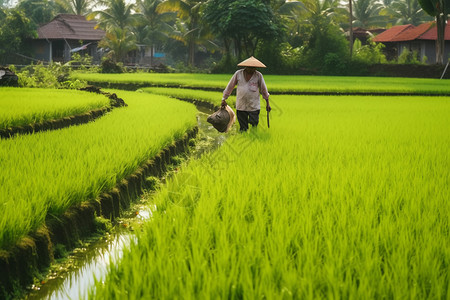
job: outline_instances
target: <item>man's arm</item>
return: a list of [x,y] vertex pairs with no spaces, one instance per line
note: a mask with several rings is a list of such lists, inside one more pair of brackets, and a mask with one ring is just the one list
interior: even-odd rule
[[237,71],[232,77],[229,82],[227,86],[223,92],[223,96],[221,106],[224,107],[227,105],[226,101],[231,94],[233,90],[237,83]]
[[269,102],[269,98],[270,94],[269,93],[262,74],[260,74],[260,92],[265,100],[266,100],[266,109],[269,113],[271,110],[271,108]]

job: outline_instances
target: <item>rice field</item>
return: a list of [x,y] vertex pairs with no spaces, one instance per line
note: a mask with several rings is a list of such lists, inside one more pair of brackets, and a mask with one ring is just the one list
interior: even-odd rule
[[10,88],[4,87],[0,89],[0,129],[37,123],[50,120],[58,119],[83,113],[96,109],[107,107],[109,106],[109,99],[102,95],[73,90],[72,91],[52,89]]
[[[196,109],[191,105],[161,96],[121,91],[115,91],[119,97],[126,99],[128,107],[118,108],[94,122],[64,129],[19,136],[6,140],[0,140],[0,249],[6,249],[23,237],[43,225],[47,216],[58,216],[73,205],[86,201],[92,201],[102,192],[110,190],[118,182],[136,170],[140,164],[156,155],[162,149],[196,125],[195,120]],[[107,97],[99,95],[100,100]],[[84,92],[83,96],[91,95]]]
[[[153,217],[136,232],[137,237],[121,255],[120,261],[110,265],[107,279],[97,280],[83,298],[94,299],[220,299],[224,298],[311,299],[450,299],[450,155],[450,97],[431,95],[450,94],[448,80],[419,79],[293,76],[265,76],[271,95],[270,129],[267,128],[265,106],[262,102],[259,128],[240,134],[236,123],[219,149],[187,162],[149,199]],[[80,74],[83,80],[213,89],[215,92],[182,88],[143,88],[137,92],[113,91],[127,103],[129,107],[117,108],[94,122],[64,129],[19,136],[0,142],[0,253],[43,224],[48,216],[57,216],[78,203],[94,199],[131,173],[142,163],[195,125],[196,108],[192,105],[169,97],[206,101],[219,106],[222,92],[232,75],[190,74]],[[291,92],[352,92],[423,93],[431,96],[292,96],[276,93]],[[34,112],[67,110],[63,107],[51,107],[42,95],[42,106],[32,108]],[[108,102],[106,97],[82,92],[83,98],[92,95]],[[236,99],[230,97],[229,103],[232,107]]]
[[[270,93],[291,93],[306,92],[329,93],[402,93],[414,94],[450,95],[450,85],[447,80],[410,78],[369,77],[321,76],[293,76],[271,75],[264,75],[265,80]],[[103,83],[107,85],[110,83],[124,83],[146,85],[154,85],[164,87],[212,88],[222,92],[233,74],[188,74],[172,73],[168,74],[148,73],[104,74],[98,74],[78,73],[72,77],[90,82]]]
[[168,181],[151,201],[156,205],[152,218],[137,235],[137,241],[124,251],[120,264],[111,265],[108,277],[95,285],[89,292],[88,299],[221,299],[225,298],[310,299],[448,299],[450,283],[450,187],[450,117],[450,100],[445,97],[273,96],[271,100],[278,107],[271,112],[271,129],[266,128],[264,111],[258,129],[242,134],[232,133],[220,149],[184,165],[178,175]]

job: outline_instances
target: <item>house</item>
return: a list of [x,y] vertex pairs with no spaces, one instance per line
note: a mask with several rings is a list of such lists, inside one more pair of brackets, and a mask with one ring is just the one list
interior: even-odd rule
[[[353,31],[353,40],[355,40],[357,39],[361,41],[362,45],[367,45],[369,40],[375,35],[379,34],[384,31],[386,30],[382,28],[368,29],[366,29],[358,27],[354,27],[352,31]],[[349,35],[347,32],[347,36]]]
[[64,63],[70,61],[72,53],[77,52],[90,55],[97,64],[100,60],[101,56],[97,48],[98,43],[105,35],[104,31],[96,28],[97,24],[95,21],[88,21],[84,16],[67,14],[59,14],[51,21],[39,27],[37,31],[38,38],[31,40],[31,46],[34,51],[34,58],[38,60],[51,62],[51,61]]
[[[428,22],[430,23],[425,23],[418,26],[408,25],[403,25],[395,26],[379,34],[374,38],[374,42],[382,43],[386,46],[385,51],[388,61],[396,58],[406,49],[410,51],[417,51],[420,60],[423,61],[424,57],[428,59],[425,61],[429,64],[434,64],[436,61],[436,51],[437,29],[434,22]],[[450,23],[448,23],[445,32],[445,38],[444,61],[450,58]]]

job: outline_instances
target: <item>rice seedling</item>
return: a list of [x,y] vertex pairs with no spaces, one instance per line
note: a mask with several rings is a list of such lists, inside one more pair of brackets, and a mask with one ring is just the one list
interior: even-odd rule
[[41,89],[35,89],[25,88],[21,89],[13,88],[0,88],[0,129],[36,123],[49,120],[58,119],[65,117],[83,113],[91,110],[109,106],[109,99],[102,95],[94,94],[73,90]]
[[124,251],[121,262],[110,266],[108,278],[96,283],[89,293],[89,299],[235,298],[302,299],[343,298],[348,299],[445,299],[449,297],[450,227],[450,158],[447,153],[450,146],[450,102],[444,97],[371,97],[277,96],[272,98],[283,113],[274,114],[270,129],[260,127],[247,133],[232,135],[220,149],[188,164],[162,188],[153,200],[157,208],[131,248]]
[[196,109],[191,105],[161,96],[120,91],[115,92],[127,101],[128,107],[116,109],[97,121],[82,125],[49,132],[41,132],[36,134],[20,136],[12,140],[0,140],[0,249],[5,249],[22,237],[42,225],[48,215],[58,216],[74,204],[95,199],[101,192],[109,190],[118,182],[134,171],[142,163],[155,155],[164,147],[196,125],[195,121]]
[[[311,92],[326,93],[399,93],[442,95],[450,95],[450,86],[447,80],[415,78],[362,77],[303,76],[265,75],[264,77],[270,93],[276,93]],[[96,74],[78,73],[73,75],[76,78],[90,82],[119,83],[129,83],[145,85],[153,85],[165,87],[213,88],[223,92],[232,74],[184,74],[176,73],[166,74],[144,73],[114,74]]]

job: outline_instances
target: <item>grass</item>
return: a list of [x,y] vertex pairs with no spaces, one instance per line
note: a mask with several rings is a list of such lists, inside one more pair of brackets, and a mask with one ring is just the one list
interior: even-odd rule
[[177,138],[181,137],[186,130],[195,126],[195,108],[191,105],[161,96],[120,91],[114,91],[125,100],[129,107],[116,109],[102,118],[88,124],[53,131],[21,136],[7,140],[0,140],[0,249],[6,249],[25,235],[43,225],[48,215],[59,216],[71,206],[81,202],[95,199],[101,192],[110,190],[115,184],[133,172],[141,163],[157,154],[160,150]]
[[157,208],[131,248],[125,250],[119,264],[111,265],[109,276],[90,290],[89,299],[104,299],[181,298],[186,299],[221,298],[316,299],[329,298],[362,299],[448,299],[450,280],[450,187],[450,159],[448,152],[450,145],[450,103],[447,98],[395,97],[371,97],[277,96],[272,98],[277,108],[271,114],[271,129],[265,129],[263,112],[260,127],[248,133],[231,135],[220,149],[184,166],[177,176],[169,180],[153,200]]
[[26,88],[22,89],[14,88],[0,88],[0,129],[37,123],[44,121],[58,119],[83,113],[93,110],[109,106],[109,99],[105,96],[73,90],[41,89],[34,89]]
[[[448,80],[430,79],[408,78],[368,77],[298,76],[264,75],[265,80],[270,93],[309,92],[330,93],[409,93],[413,94],[417,93],[435,95],[450,95],[450,85]],[[233,74],[185,74],[175,73],[167,74],[145,73],[111,74],[95,74],[79,73],[72,76],[79,79],[91,82],[120,83],[151,85],[166,87],[212,88],[222,92]],[[265,70],[260,70],[263,74]]]

